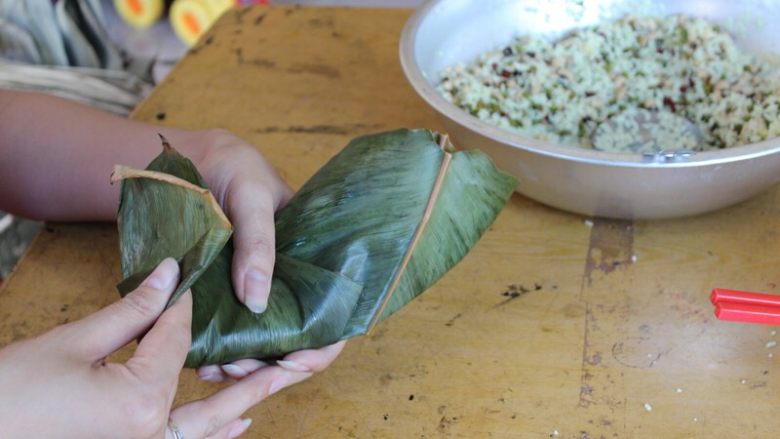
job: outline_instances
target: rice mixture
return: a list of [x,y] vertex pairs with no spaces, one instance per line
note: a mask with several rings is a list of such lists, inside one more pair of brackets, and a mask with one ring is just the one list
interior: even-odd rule
[[659,17],[627,17],[616,21],[575,31],[554,42],[531,36],[520,37],[504,48],[483,54],[474,65],[458,65],[444,69],[438,89],[447,100],[494,125],[523,135],[557,144],[592,148],[592,136],[602,123],[625,113],[639,110],[674,114],[690,121],[701,133],[695,145],[685,140],[683,147],[698,151],[724,148],[761,141],[780,135],[780,81],[775,66],[740,49],[726,32],[702,19],[685,16]]

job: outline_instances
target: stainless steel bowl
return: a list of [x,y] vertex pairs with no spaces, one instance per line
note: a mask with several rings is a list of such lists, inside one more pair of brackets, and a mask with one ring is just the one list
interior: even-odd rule
[[774,25],[780,18],[780,2],[762,0],[748,1],[715,0],[659,1],[594,0],[432,0],[422,5],[405,25],[400,42],[400,58],[404,72],[417,93],[440,114],[448,131],[456,143],[462,147],[480,149],[492,156],[497,165],[518,177],[520,193],[554,207],[587,215],[634,219],[666,218],[698,214],[730,205],[746,199],[780,182],[780,139],[776,138],[759,143],[686,156],[672,154],[649,157],[559,146],[514,134],[488,124],[447,102],[434,88],[442,69],[459,62],[470,62],[483,52],[506,44],[518,35],[531,33],[553,38],[573,29],[621,17],[627,13],[666,15],[681,13],[703,17],[732,31],[739,45],[754,53],[780,55],[780,28]]

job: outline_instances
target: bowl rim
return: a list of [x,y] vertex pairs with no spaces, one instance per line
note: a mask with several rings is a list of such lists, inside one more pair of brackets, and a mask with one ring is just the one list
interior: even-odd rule
[[540,155],[583,163],[620,167],[655,168],[678,168],[719,165],[727,163],[757,159],[780,152],[780,136],[760,142],[711,151],[697,152],[687,159],[671,162],[648,161],[638,154],[605,152],[590,149],[562,146],[513,133],[485,122],[444,99],[424,76],[417,62],[414,44],[421,25],[429,16],[430,11],[446,0],[426,0],[409,18],[402,29],[399,45],[399,56],[402,69],[408,81],[417,94],[441,115],[495,142]]

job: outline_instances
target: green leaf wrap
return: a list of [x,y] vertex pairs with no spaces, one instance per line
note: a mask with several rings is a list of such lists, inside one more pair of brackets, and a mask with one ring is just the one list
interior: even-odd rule
[[[477,151],[454,152],[444,138],[428,130],[401,130],[356,138],[319,170],[278,213],[275,221],[277,254],[268,309],[262,314],[254,314],[237,301],[231,285],[232,228],[209,192],[193,164],[169,147],[143,171],[123,169],[115,178],[123,180],[118,220],[124,279],[118,288],[123,295],[133,290],[160,261],[169,255],[179,261],[183,278],[170,303],[191,287],[193,295],[192,346],[185,365],[189,367],[224,363],[243,358],[274,358],[299,349],[315,348],[366,333],[371,327],[422,293],[464,257],[494,220],[516,187],[516,179],[496,169],[485,155]],[[169,174],[177,178],[160,178],[158,173]]]

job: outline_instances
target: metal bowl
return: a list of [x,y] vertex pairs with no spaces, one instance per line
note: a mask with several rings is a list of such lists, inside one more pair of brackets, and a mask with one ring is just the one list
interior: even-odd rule
[[780,138],[775,138],[759,143],[689,155],[661,154],[653,156],[608,153],[589,149],[560,146],[514,134],[484,122],[446,101],[434,88],[442,69],[459,62],[470,63],[483,52],[504,46],[516,36],[530,33],[554,38],[574,29],[621,17],[627,13],[663,15],[682,13],[702,17],[731,31],[740,46],[756,54],[780,55],[780,28],[771,24],[780,18],[780,3],[761,0],[738,2],[727,0],[652,1],[604,0],[431,0],[422,5],[407,22],[400,40],[400,61],[407,78],[418,94],[440,114],[447,130],[458,146],[480,149],[489,154],[497,165],[518,177],[520,193],[554,207],[587,215],[631,219],[654,219],[694,215],[734,204],[761,192],[780,181]]

